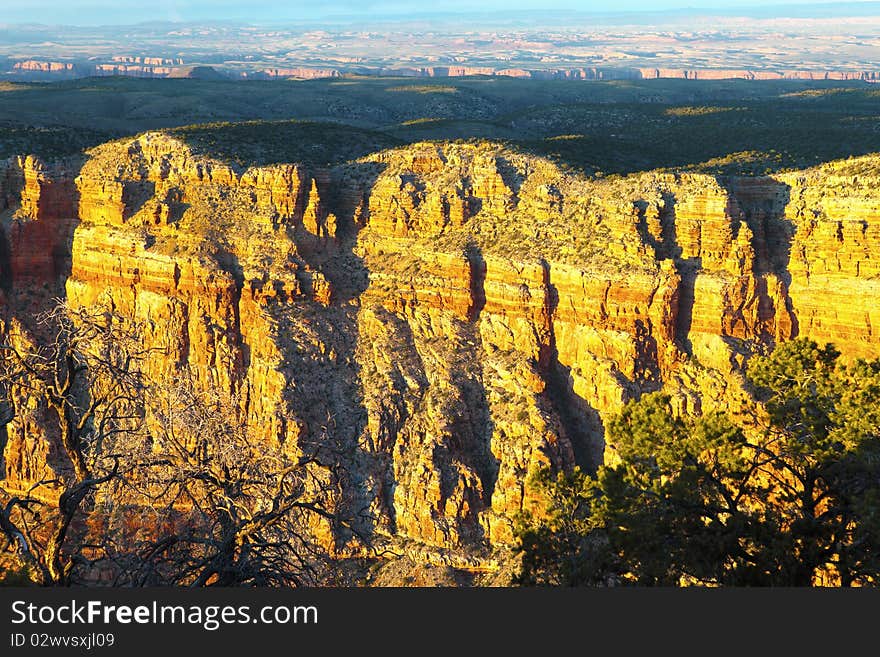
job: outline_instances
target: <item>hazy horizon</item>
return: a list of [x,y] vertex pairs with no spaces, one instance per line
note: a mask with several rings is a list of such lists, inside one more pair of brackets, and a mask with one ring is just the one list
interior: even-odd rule
[[477,7],[464,0],[441,0],[432,4],[430,10],[414,9],[411,4],[390,0],[367,1],[341,0],[318,4],[298,1],[258,0],[244,4],[239,0],[160,0],[149,7],[133,0],[94,0],[74,6],[61,0],[6,0],[0,25],[84,26],[123,25],[153,22],[227,22],[264,24],[352,20],[372,23],[389,20],[398,21],[478,16],[504,22],[507,17],[529,14],[549,14],[546,19],[553,21],[552,12],[588,16],[593,15],[610,16],[656,14],[742,15],[748,17],[830,17],[880,14],[880,3],[875,0],[849,0],[838,2],[823,0],[774,0],[770,4],[756,0],[729,0],[720,6],[710,0],[662,0],[658,3],[639,0],[621,0],[613,4],[572,0],[547,0],[539,3],[532,0],[486,0]]

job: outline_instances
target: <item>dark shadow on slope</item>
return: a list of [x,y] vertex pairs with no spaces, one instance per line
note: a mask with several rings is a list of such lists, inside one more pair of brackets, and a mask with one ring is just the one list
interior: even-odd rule
[[487,265],[480,249],[476,244],[472,242],[466,248],[465,254],[469,264],[470,270],[470,289],[472,304],[468,311],[468,317],[471,322],[476,322],[479,318],[482,311],[486,303],[485,282],[487,270]]
[[123,220],[127,220],[139,212],[147,202],[154,198],[155,194],[155,183],[148,180],[134,180],[124,182],[122,190]]
[[[463,391],[471,419],[470,426],[471,438],[468,449],[470,465],[480,478],[484,496],[482,501],[483,509],[489,509],[496,484],[500,465],[491,448],[491,443],[494,432],[494,424],[486,395],[485,383],[478,384],[474,381],[468,380],[471,385]],[[465,254],[470,270],[470,296],[472,303],[467,316],[474,351],[466,356],[474,362],[478,362],[480,358],[475,346],[479,343],[478,321],[486,303],[485,281],[487,272],[487,264],[481,250],[475,243],[471,242],[466,248]],[[481,433],[474,428],[482,428]]]
[[[365,456],[371,460],[380,481],[379,499],[383,510],[388,514],[391,532],[397,532],[397,522],[394,498],[397,485],[397,479],[394,472],[394,455],[396,449],[401,457],[407,457],[406,451],[412,447],[405,439],[406,424],[411,420],[410,409],[417,410],[423,405],[430,383],[427,378],[425,365],[416,347],[414,334],[408,322],[392,311],[377,305],[371,309],[386,333],[378,341],[383,354],[388,354],[393,368],[376,380],[369,380],[369,372],[360,378],[364,386],[373,387],[368,393],[380,393],[373,398],[380,416],[376,434],[364,436],[370,442],[366,445]],[[437,445],[432,457],[436,461],[448,456],[448,445]],[[448,469],[448,458],[437,466],[445,466],[444,475]],[[372,347],[377,339],[365,337]],[[358,340],[364,339],[359,335]]]
[[[291,420],[299,424],[299,447],[305,454],[315,456],[328,472],[338,496],[336,502],[340,521],[333,526],[338,546],[346,544],[354,531],[365,537],[373,536],[377,520],[369,514],[375,495],[384,496],[388,491],[377,491],[369,479],[384,470],[386,454],[363,442],[367,434],[367,412],[364,401],[361,370],[357,357],[360,339],[358,326],[359,304],[354,303],[369,286],[369,275],[363,260],[353,252],[360,225],[355,219],[356,209],[368,206],[369,194],[383,167],[368,163],[345,165],[359,183],[351,190],[341,179],[342,172],[322,170],[315,174],[330,180],[321,191],[333,190],[322,196],[323,220],[330,211],[338,218],[336,238],[312,236],[299,225],[288,227],[288,238],[297,244],[297,277],[303,295],[284,303],[270,305],[268,311],[277,323],[276,341],[283,354],[282,370],[289,384],[283,395]],[[321,297],[315,284],[319,279],[328,281],[331,291],[329,298]]]
[[[752,272],[755,279],[758,308],[757,317],[759,324],[756,328],[757,337],[764,343],[772,345],[777,338],[788,339],[796,337],[799,333],[799,325],[790,295],[791,275],[789,268],[795,226],[785,215],[785,209],[790,200],[790,186],[773,178],[718,177],[717,181],[737,203],[752,234],[751,244],[754,252]],[[773,298],[778,290],[768,290],[767,274],[773,274],[780,282],[779,295],[785,307],[775,308]]]
[[[110,132],[96,131],[84,126],[80,127],[33,125],[29,122],[39,122],[30,113],[24,112],[14,117],[14,120],[4,120],[0,117],[0,160],[27,154],[35,155],[46,161],[51,161],[63,158],[80,156],[85,150],[103,143],[119,135]],[[0,109],[1,115],[4,109]]]
[[231,306],[234,314],[231,336],[237,344],[241,360],[232,364],[234,371],[247,372],[251,364],[251,348],[243,339],[241,323],[240,308],[241,297],[244,286],[244,271],[236,255],[222,248],[218,248],[214,255],[214,259],[220,269],[229,275],[233,281]]
[[661,385],[657,340],[652,334],[651,330],[644,320],[639,319],[634,322],[634,338],[636,350],[636,358],[634,372],[634,381],[642,392],[647,392],[659,389]]
[[693,312],[695,301],[695,285],[702,266],[702,257],[682,258],[683,251],[678,239],[677,226],[675,211],[676,202],[673,194],[663,194],[664,206],[660,212],[660,219],[663,242],[665,246],[665,255],[674,259],[676,271],[680,278],[678,305],[674,328],[674,334],[675,342],[684,353],[692,355],[693,349],[690,339],[690,334],[693,318]]
[[523,180],[523,176],[512,163],[503,157],[499,156],[496,159],[496,166],[501,177],[506,186],[512,191],[515,196],[518,196]]
[[[677,273],[680,279],[675,315],[674,338],[680,349],[687,354],[692,354],[692,347],[689,336],[692,323],[695,298],[695,283],[701,267],[701,257],[682,258],[683,251],[678,239],[676,220],[676,200],[672,193],[664,193],[662,199],[663,203],[658,211],[659,237],[650,231],[646,217],[647,201],[637,201],[635,205],[638,213],[637,229],[642,240],[654,250],[657,259],[672,259]],[[637,326],[637,341],[643,345],[642,350],[647,362],[653,362],[653,373],[647,377],[654,379],[652,387],[656,387],[659,375],[657,371],[657,344],[641,321]]]
[[647,211],[650,204],[646,201],[641,199],[634,202],[634,205],[637,212],[637,231],[643,243],[649,245],[654,251],[657,259],[661,259],[667,257],[671,257],[667,252],[668,250],[664,240],[658,240],[656,236],[651,233],[648,225],[647,216]]
[[551,282],[551,272],[549,263],[543,261],[545,271],[547,316],[549,320],[550,340],[546,350],[546,357],[542,358],[543,370],[547,386],[545,397],[561,423],[565,434],[572,447],[575,463],[571,464],[562,463],[557,465],[563,469],[576,465],[590,473],[594,473],[601,463],[604,450],[604,427],[598,412],[581,397],[574,392],[574,383],[570,367],[563,365],[559,360],[554,324],[554,320],[559,302],[558,290]]
[[173,188],[168,190],[162,204],[158,209],[154,221],[157,225],[161,223],[170,224],[175,224],[179,222],[187,210],[191,207],[189,203],[185,202],[183,192],[177,188]]
[[[373,390],[373,412],[378,408],[382,421],[378,423],[379,434],[374,436],[374,458],[383,468],[383,503],[392,522],[392,530],[397,531],[394,498],[400,474],[393,469],[404,467],[409,487],[419,482],[409,478],[418,472],[419,464],[428,460],[438,479],[440,500],[431,521],[440,531],[459,536],[465,548],[479,548],[487,542],[480,514],[490,506],[498,474],[498,463],[492,451],[494,427],[482,375],[479,333],[475,322],[483,305],[477,301],[465,317],[450,317],[444,333],[422,332],[421,324],[406,311],[400,312],[376,305],[370,309],[383,324],[382,336],[373,338],[375,346],[365,345],[367,349],[378,348],[389,358],[391,369],[380,375]],[[472,270],[470,288],[476,299],[484,298],[485,265],[478,248],[472,245],[466,253]],[[445,500],[462,494],[465,503],[460,516],[442,516]],[[471,474],[479,480],[479,487],[468,483]],[[405,287],[399,293],[403,299],[408,295]]]
[[604,435],[604,427],[599,412],[574,392],[571,368],[562,364],[555,357],[547,374],[547,397],[561,422],[566,436],[571,443],[576,465],[588,473],[594,473],[603,462],[603,455],[605,446]]
[[490,508],[499,470],[499,463],[491,449],[491,443],[495,428],[479,366],[480,360],[476,324],[461,321],[456,343],[449,345],[456,355],[450,377],[455,389],[449,411],[449,440],[447,450],[444,472],[450,474],[444,495],[450,495],[460,483],[459,464],[476,474],[480,482],[482,497],[477,497],[470,488],[469,513],[462,518],[458,531],[468,546],[473,547],[485,545],[488,541],[480,521],[480,513]]
[[13,277],[11,265],[11,251],[6,227],[0,231],[0,288],[7,299],[12,292],[13,284]]
[[678,306],[674,328],[675,341],[681,350],[688,355],[693,355],[693,348],[690,338],[690,333],[693,317],[693,310],[695,303],[695,284],[701,265],[701,257],[676,261],[676,268],[681,280],[679,287]]
[[[14,175],[7,181],[6,199],[0,198],[0,211],[6,210],[0,226],[0,278],[6,302],[0,309],[6,327],[14,318],[41,345],[54,338],[53,327],[40,323],[39,318],[56,306],[56,300],[66,297],[65,284],[71,273],[73,236],[78,223],[79,192],[74,182],[83,161],[78,161],[47,167],[42,185],[36,217],[16,218],[15,214],[20,211],[24,181]],[[34,423],[45,429],[45,438],[49,441],[48,464],[58,473],[70,467],[57,444],[59,437],[50,411],[41,399],[36,409],[26,408],[16,412],[23,417],[32,416]],[[12,424],[2,428],[7,440],[21,440],[17,448],[25,460],[30,460],[29,451],[41,449],[41,436],[31,434],[33,427],[18,427],[17,435],[12,435]],[[4,477],[6,465],[0,449],[0,477]]]

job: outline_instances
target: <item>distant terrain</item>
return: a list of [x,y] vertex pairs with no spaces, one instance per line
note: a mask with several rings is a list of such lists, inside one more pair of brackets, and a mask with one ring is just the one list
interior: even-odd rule
[[160,7],[150,13],[152,22],[129,25],[67,26],[12,23],[0,26],[0,77],[23,80],[57,80],[92,76],[177,77],[226,77],[236,79],[316,78],[352,75],[430,77],[481,75],[574,80],[680,78],[687,79],[857,79],[875,81],[880,75],[876,54],[880,43],[880,2],[860,2],[823,5],[791,5],[740,10],[593,13],[568,11],[510,12],[473,11],[468,14],[432,14],[423,8],[406,17],[358,14],[320,19],[305,12],[272,16],[256,13],[245,21],[187,22]]

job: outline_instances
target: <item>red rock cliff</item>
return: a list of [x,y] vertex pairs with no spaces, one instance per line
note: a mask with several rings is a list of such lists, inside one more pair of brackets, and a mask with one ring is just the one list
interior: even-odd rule
[[[29,159],[7,164],[0,185],[4,216],[7,327],[19,320],[27,290],[65,276],[67,297],[76,305],[110,297],[116,309],[144,325],[144,341],[160,349],[148,364],[148,375],[165,382],[186,367],[205,385],[219,385],[239,395],[241,410],[263,437],[298,451],[331,444],[349,476],[338,483],[343,503],[369,510],[365,528],[379,535],[443,549],[482,548],[511,541],[511,518],[534,498],[527,475],[540,466],[594,465],[604,457],[603,420],[642,391],[666,388],[687,412],[743,403],[741,367],[752,347],[802,335],[834,342],[848,357],[880,357],[875,299],[880,207],[872,158],[771,178],[725,179],[702,175],[642,174],[610,182],[563,175],[550,163],[493,145],[418,144],[324,171],[291,164],[242,170],[199,156],[171,137],[153,133],[96,148],[74,181]],[[33,479],[51,450],[35,411],[6,444],[6,477]],[[79,218],[70,249],[54,238]]]

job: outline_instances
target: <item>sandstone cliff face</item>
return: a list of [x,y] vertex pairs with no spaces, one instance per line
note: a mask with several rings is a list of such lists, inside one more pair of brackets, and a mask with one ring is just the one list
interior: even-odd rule
[[[771,178],[725,179],[701,175],[645,174],[604,182],[562,174],[552,164],[493,145],[423,144],[381,153],[325,171],[288,164],[242,170],[198,155],[176,139],[153,133],[95,148],[74,181],[29,159],[8,163],[0,180],[6,250],[3,256],[9,330],[21,322],[23,297],[43,280],[66,279],[66,295],[73,304],[89,305],[103,299],[142,326],[145,344],[156,348],[146,373],[163,382],[188,369],[201,385],[219,385],[239,398],[241,411],[259,435],[298,453],[330,446],[340,470],[338,498],[376,535],[482,561],[486,549],[510,542],[513,516],[536,500],[527,475],[542,465],[591,467],[614,454],[603,443],[603,420],[641,392],[666,388],[684,413],[722,407],[736,413],[746,402],[742,386],[742,365],[754,348],[801,335],[832,341],[849,357],[880,357],[876,295],[880,202],[871,158]],[[6,479],[31,480],[50,456],[51,438],[38,433],[39,412],[11,433],[5,449]],[[50,240],[79,216],[70,250]]]
[[76,195],[69,172],[63,168],[48,169],[40,160],[30,157],[19,157],[0,167],[0,207],[8,256],[3,263],[3,275],[6,286],[40,286],[46,283],[54,287],[60,277],[66,275],[69,265],[70,239],[77,215]]
[[[299,230],[305,243],[329,236],[315,182],[296,164],[249,170],[240,174],[225,164],[200,160],[181,145],[159,135],[147,135],[126,145],[115,144],[97,149],[76,180],[80,196],[80,220],[73,246],[73,263],[66,295],[74,305],[91,305],[109,296],[117,311],[144,325],[145,342],[156,347],[158,355],[150,360],[147,371],[155,380],[176,376],[185,366],[202,385],[217,385],[245,401],[242,411],[267,438],[294,445],[300,430],[286,409],[285,391],[292,382],[277,368],[283,360],[276,335],[278,319],[271,316],[275,306],[299,302],[322,303],[328,301],[329,289],[325,279],[299,256],[293,233]],[[312,236],[305,227],[311,217]]]
[[877,357],[878,327],[880,316],[876,302],[880,282],[876,250],[880,244],[880,199],[877,194],[877,165],[867,157],[822,166],[814,170],[782,177],[790,199],[785,209],[784,220],[795,234],[790,246],[788,269],[799,332],[820,341],[829,341],[841,346],[846,356],[872,358]]
[[[0,333],[4,342],[24,351],[31,351],[43,338],[38,316],[49,308],[52,299],[63,295],[64,283],[69,273],[72,235],[76,223],[77,197],[72,178],[72,164],[50,167],[34,157],[18,157],[0,163]],[[22,385],[9,391],[17,411],[15,419],[6,427],[6,435],[0,437],[3,448],[0,464],[0,475],[11,482],[21,482],[23,486],[51,476],[59,466],[57,445],[46,407]]]

